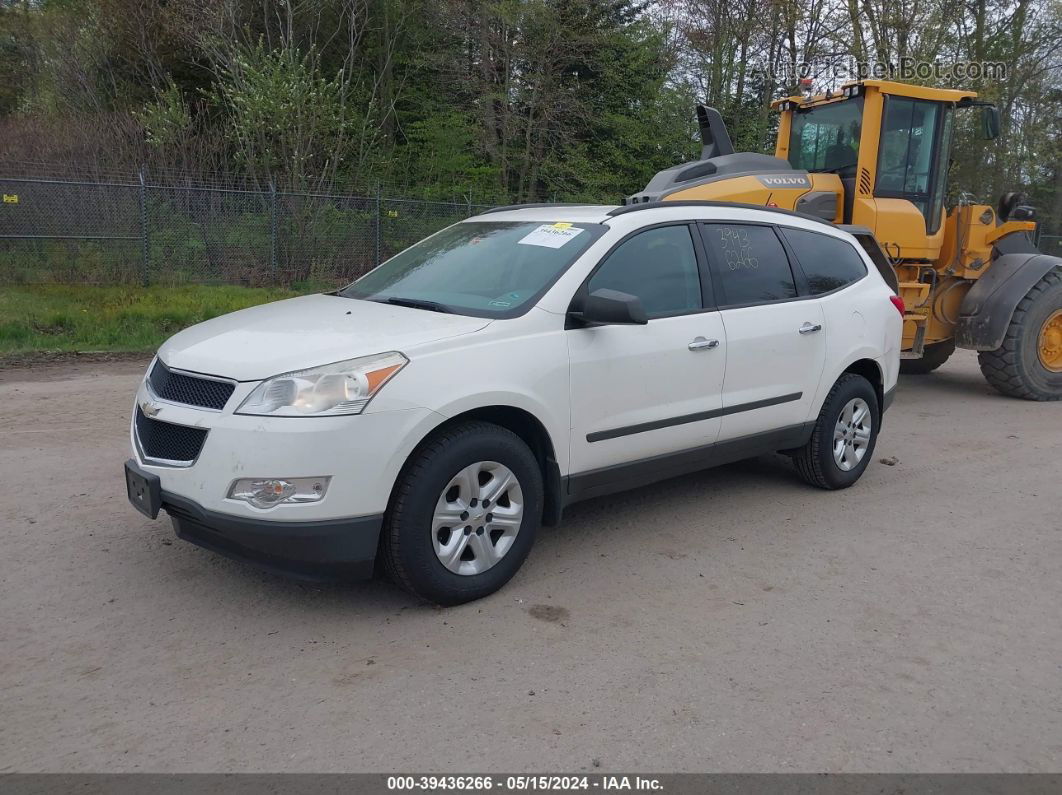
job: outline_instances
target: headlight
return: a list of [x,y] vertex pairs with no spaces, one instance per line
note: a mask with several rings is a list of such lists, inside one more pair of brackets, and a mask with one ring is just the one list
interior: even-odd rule
[[235,413],[249,415],[292,416],[324,416],[358,414],[387,381],[408,363],[408,359],[399,352],[390,352],[278,375],[263,381],[241,404]]

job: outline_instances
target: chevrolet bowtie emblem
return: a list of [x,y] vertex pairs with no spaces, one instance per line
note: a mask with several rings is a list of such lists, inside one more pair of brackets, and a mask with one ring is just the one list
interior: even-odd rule
[[162,407],[147,400],[140,403],[140,407],[145,416],[152,418],[158,415]]

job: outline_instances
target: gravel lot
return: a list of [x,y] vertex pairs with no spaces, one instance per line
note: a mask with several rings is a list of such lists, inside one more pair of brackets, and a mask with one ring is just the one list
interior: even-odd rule
[[420,604],[384,582],[312,587],[256,572],[175,539],[166,518],[150,523],[126,504],[121,464],[128,455],[126,429],[134,388],[146,362],[55,364],[0,373],[0,771],[423,771],[428,772],[600,770],[711,771],[1060,771],[1062,759],[1062,406],[1000,398],[982,381],[973,356],[961,351],[934,377],[904,380],[874,457],[898,459],[892,467],[875,461],[857,487],[835,494],[804,487],[781,458],[758,459],[573,507],[561,527],[543,531],[523,571],[502,592],[478,603],[444,611]]

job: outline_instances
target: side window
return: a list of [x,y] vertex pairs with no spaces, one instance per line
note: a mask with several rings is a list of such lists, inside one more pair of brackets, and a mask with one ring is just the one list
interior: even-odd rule
[[702,306],[700,279],[696,256],[689,229],[685,224],[649,229],[630,238],[613,251],[588,282],[589,292],[604,288],[625,292],[640,298],[649,319],[699,310]]
[[875,188],[875,196],[904,198],[912,202],[924,216],[930,233],[935,233],[939,227],[941,204],[931,201],[931,195],[938,127],[943,105],[929,101],[887,96],[883,117],[878,160],[878,173]]
[[930,102],[889,96],[887,100],[883,119],[876,188],[883,192],[894,192],[920,195],[928,193],[935,131],[939,110],[936,104]]
[[783,233],[790,244],[807,278],[810,291],[814,296],[833,291],[859,280],[867,273],[867,269],[861,257],[849,243],[841,239],[810,231],[792,228],[784,228]]
[[723,296],[719,300],[720,304],[737,305],[769,302],[794,298],[797,294],[794,278],[784,247],[772,227],[762,225],[710,223],[703,226],[705,238]]

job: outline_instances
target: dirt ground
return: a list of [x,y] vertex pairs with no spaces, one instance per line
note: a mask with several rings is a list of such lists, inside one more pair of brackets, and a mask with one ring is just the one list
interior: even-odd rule
[[151,523],[126,504],[122,476],[133,391],[146,362],[62,362],[0,373],[0,771],[595,771],[1060,771],[1062,762],[1062,407],[998,397],[981,379],[973,356],[961,351],[935,376],[904,379],[884,429],[873,464],[857,487],[834,494],[803,486],[783,458],[759,459],[572,507],[561,527],[543,531],[525,567],[503,591],[481,602],[443,611],[418,603],[385,582],[311,587],[260,573],[175,539],[166,517]]

